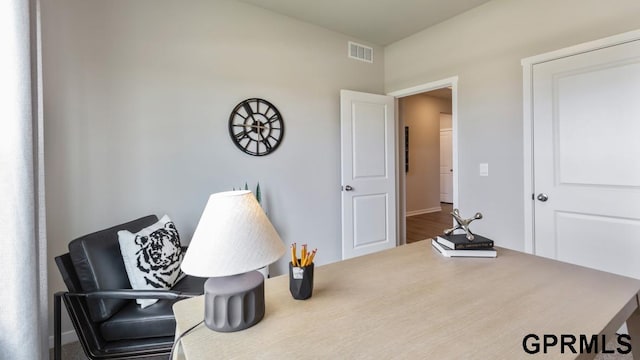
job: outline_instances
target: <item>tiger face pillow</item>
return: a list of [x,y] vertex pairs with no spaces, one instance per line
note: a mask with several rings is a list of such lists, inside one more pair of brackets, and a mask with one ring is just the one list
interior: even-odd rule
[[[181,247],[179,234],[174,224],[166,214],[160,221],[134,234],[126,230],[118,231],[120,248],[125,266],[132,288],[140,290],[150,290],[169,289],[185,275],[180,272],[180,266],[184,253]],[[137,299],[137,303],[144,308],[158,301],[154,299]]]

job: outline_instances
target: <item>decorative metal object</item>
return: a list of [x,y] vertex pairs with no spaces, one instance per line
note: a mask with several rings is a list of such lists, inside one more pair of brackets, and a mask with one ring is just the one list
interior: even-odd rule
[[250,155],[257,156],[263,156],[271,153],[277,149],[283,139],[284,133],[284,123],[281,114],[275,106],[266,100],[257,98],[251,98],[241,102],[232,110],[229,120],[229,133],[232,140],[237,147],[244,152]]
[[444,235],[451,235],[455,230],[459,229],[463,229],[466,233],[466,237],[469,241],[473,241],[475,237],[471,231],[470,232],[469,226],[472,221],[482,219],[483,215],[478,211],[472,218],[464,219],[462,218],[458,209],[454,209],[451,214],[457,223],[457,225],[452,228],[444,230]]

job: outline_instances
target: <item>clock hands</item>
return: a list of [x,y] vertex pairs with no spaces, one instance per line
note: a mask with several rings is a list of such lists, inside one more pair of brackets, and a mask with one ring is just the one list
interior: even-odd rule
[[[254,132],[259,133],[264,140],[264,136],[261,133],[262,131],[268,128],[261,122],[255,119],[254,112],[249,103],[245,103],[243,106],[248,115],[247,118],[251,118],[254,123],[251,125],[243,125],[246,127],[251,127]],[[270,124],[279,119],[276,113],[274,115],[267,119],[268,123]],[[258,101],[256,104],[259,114],[259,106],[260,102]],[[269,109],[268,107],[267,113]]]
[[[243,106],[248,115],[248,117],[250,117],[254,123],[253,125],[247,125],[255,132],[261,134],[261,132],[264,127],[261,128],[261,123],[255,119],[253,110],[248,102],[244,102]],[[257,107],[259,110],[259,102],[257,102]]]
[[[234,126],[244,128],[239,132],[234,134],[235,138],[239,141],[245,138],[249,138],[249,142],[254,141],[258,142],[262,142],[268,150],[272,148],[272,146],[268,140],[270,138],[276,140],[278,139],[269,133],[266,137],[263,133],[263,130],[270,129],[266,126],[262,125],[234,125]],[[249,133],[246,129],[247,127],[251,128],[254,132],[258,134],[258,140],[249,137]]]

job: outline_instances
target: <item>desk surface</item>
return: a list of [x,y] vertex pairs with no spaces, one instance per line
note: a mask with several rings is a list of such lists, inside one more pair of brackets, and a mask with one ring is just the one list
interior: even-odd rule
[[[528,334],[607,334],[609,338],[638,307],[637,295],[640,290],[640,281],[504,249],[498,249],[498,258],[444,258],[433,249],[429,241],[421,241],[383,252],[317,267],[314,276],[315,280],[313,297],[305,301],[294,300],[289,293],[287,275],[273,278],[265,282],[266,314],[262,321],[249,329],[233,333],[216,333],[202,325],[181,340],[186,359],[241,359],[356,358],[512,359],[527,356],[522,347],[523,337]],[[178,334],[203,319],[203,297],[197,297],[174,304]],[[575,358],[576,354],[561,354],[557,346],[544,359]]]

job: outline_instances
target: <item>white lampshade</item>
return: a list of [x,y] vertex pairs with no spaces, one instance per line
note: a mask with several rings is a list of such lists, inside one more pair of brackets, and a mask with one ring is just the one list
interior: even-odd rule
[[261,268],[278,260],[285,252],[285,247],[279,235],[269,220],[254,196],[250,191],[229,191],[211,195],[201,217],[182,263],[181,267],[184,273],[199,277],[220,277],[240,274]]

